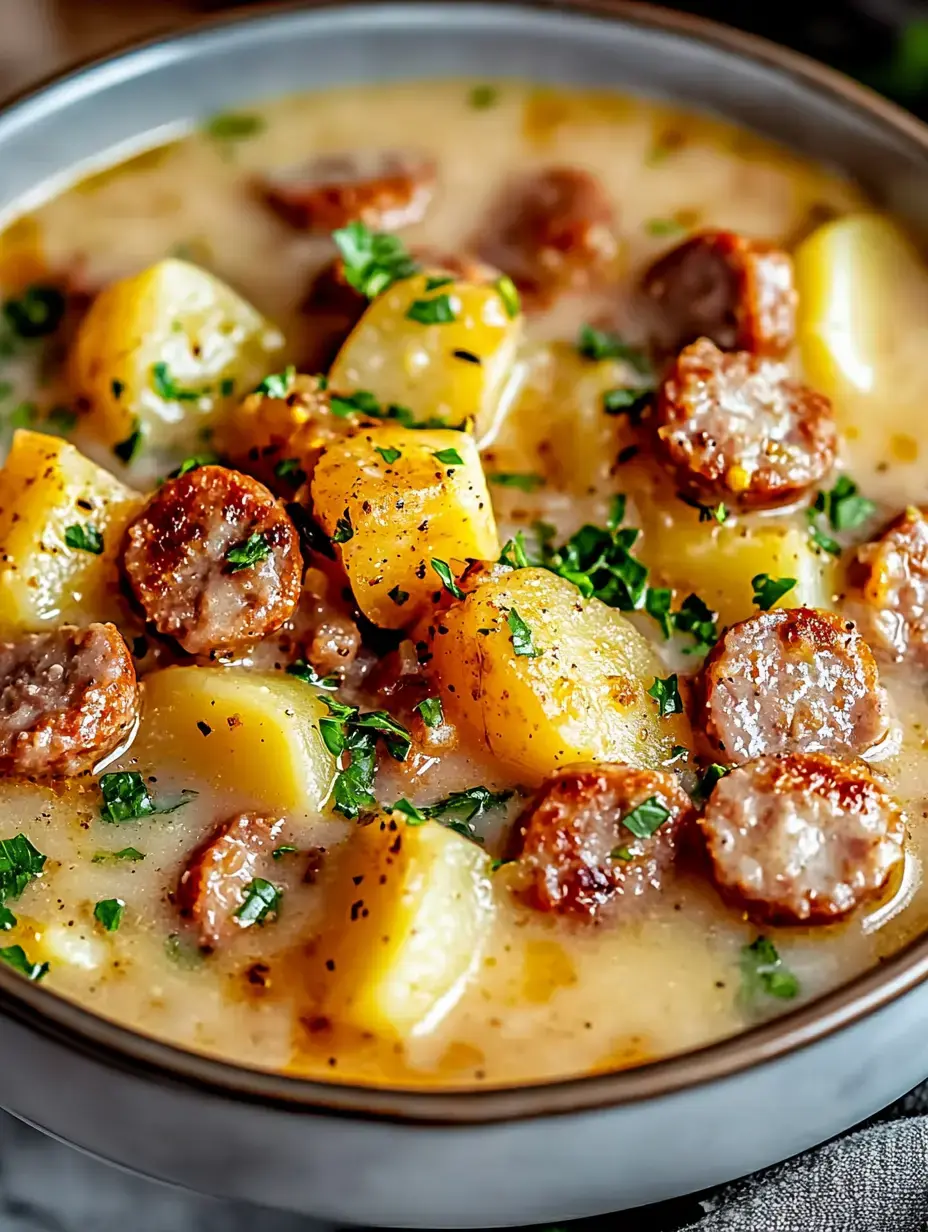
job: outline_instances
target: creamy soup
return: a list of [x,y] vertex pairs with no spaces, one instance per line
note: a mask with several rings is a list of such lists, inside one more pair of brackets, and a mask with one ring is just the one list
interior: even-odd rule
[[719,1039],[816,997],[885,958],[924,927],[926,561],[922,500],[927,472],[920,456],[928,277],[901,231],[841,178],[722,123],[619,96],[458,82],[339,90],[248,109],[84,179],[0,233],[0,381],[7,462],[0,476],[0,637],[4,958],[26,977],[133,1029],[242,1064],[339,1081],[457,1086],[517,1083],[629,1067]]

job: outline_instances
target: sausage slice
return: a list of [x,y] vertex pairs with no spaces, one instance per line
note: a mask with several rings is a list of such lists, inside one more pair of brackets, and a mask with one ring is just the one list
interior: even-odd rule
[[798,608],[762,612],[727,629],[707,659],[702,675],[703,723],[705,733],[719,761],[742,763],[762,755],[795,752],[823,752],[842,757],[855,757],[872,751],[890,732],[888,704],[872,653],[852,622],[825,610]]
[[293,614],[300,595],[302,564],[297,531],[269,490],[248,475],[211,464],[164,483],[128,529],[122,560],[126,577],[147,618],[159,632],[175,638],[190,654],[216,653],[245,646],[275,631]]
[[825,478],[834,463],[838,437],[831,401],[793,379],[785,365],[744,352],[725,353],[705,337],[683,350],[672,364],[660,388],[657,401],[657,433],[659,449],[683,489],[697,497],[725,501],[745,509],[774,507],[792,501]]
[[434,193],[436,170],[434,161],[417,153],[390,150],[357,152],[320,156],[302,165],[263,176],[259,181],[259,191],[270,206],[292,227],[312,233],[328,233],[353,221],[359,221],[374,229],[392,231],[421,221]]
[[45,778],[72,776],[91,771],[99,761],[128,740],[138,716],[139,695],[131,651],[114,625],[97,623],[82,629],[66,625],[52,632],[29,635],[17,641],[0,644],[0,774]]
[[563,291],[590,286],[608,267],[617,253],[613,207],[600,182],[590,172],[574,167],[551,167],[536,174],[509,190],[492,233],[478,245],[482,257],[510,275],[525,295],[538,297],[541,307]]
[[830,923],[878,895],[902,862],[906,820],[900,807],[862,762],[846,763],[824,754],[797,754],[763,757],[736,768],[718,782],[698,823],[705,839],[713,876],[725,899],[754,918],[776,924]]
[[851,570],[861,604],[861,621],[877,652],[894,661],[907,660],[921,667],[928,667],[928,508],[909,507],[884,532],[881,537],[861,548]]
[[653,312],[652,332],[655,349],[668,355],[703,336],[709,338],[724,350],[741,350],[768,357],[782,358],[794,343],[797,300],[791,256],[776,247],[727,231],[708,230],[692,237],[658,259],[645,273],[641,286]]
[[233,817],[217,829],[191,856],[180,878],[176,898],[181,914],[195,922],[199,928],[201,946],[211,948],[232,936],[241,925],[235,914],[245,901],[247,887],[254,880],[265,857],[269,855],[283,824],[282,820],[246,812]]
[[516,890],[532,906],[541,911],[590,917],[613,896],[629,901],[660,890],[663,876],[673,860],[681,827],[693,817],[692,803],[671,772],[640,770],[623,764],[604,764],[572,766],[546,780],[515,824],[509,854],[520,862],[516,878]]

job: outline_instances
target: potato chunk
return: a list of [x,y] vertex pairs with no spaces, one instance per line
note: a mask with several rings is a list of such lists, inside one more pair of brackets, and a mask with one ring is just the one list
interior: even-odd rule
[[472,438],[465,433],[447,430],[418,430],[390,425],[365,429],[328,446],[316,464],[311,487],[315,515],[327,534],[334,539],[360,609],[373,623],[386,628],[409,627],[443,587],[431,562],[497,557],[499,546],[493,513],[477,451]]
[[86,624],[95,621],[118,620],[122,608],[116,559],[126,525],[141,505],[143,499],[61,439],[22,429],[14,435],[13,445],[0,475],[0,636],[9,637],[56,627],[62,623]]
[[533,473],[542,477],[550,487],[580,496],[602,490],[609,481],[620,450],[633,442],[636,436],[627,414],[609,415],[605,410],[605,398],[610,391],[643,385],[643,377],[620,360],[590,361],[579,354],[576,348],[562,343],[538,347],[518,363],[512,387],[515,392],[492,440],[485,441],[487,472]]
[[431,1027],[454,1005],[478,959],[493,916],[489,858],[478,845],[433,821],[417,827],[381,816],[355,832],[340,859],[328,915],[329,925],[317,947],[322,1012],[334,1020],[377,1035],[405,1037]]
[[199,430],[261,379],[274,365],[274,356],[283,344],[282,334],[228,286],[192,264],[168,258],[138,274],[113,283],[98,295],[81,325],[71,357],[72,381],[78,391],[90,400],[96,429],[108,445],[125,441],[138,426],[151,446],[170,449],[194,446]]
[[796,585],[773,606],[831,608],[836,581],[834,559],[813,545],[805,528],[774,524],[700,523],[697,512],[677,500],[672,511],[663,509],[664,517],[646,530],[640,556],[655,573],[655,581],[676,589],[681,597],[694,592],[719,616],[719,626],[731,625],[755,613],[753,577],[766,573],[772,578],[796,578]]
[[689,745],[690,731],[683,715],[659,719],[655,701],[645,693],[655,679],[668,674],[646,640],[622,615],[596,599],[583,599],[576,586],[545,570],[527,567],[490,580],[418,632],[432,656],[427,668],[440,684],[446,712],[484,741],[493,754],[525,782],[536,782],[561,766],[584,761],[620,761],[636,767],[657,767],[676,744]]
[[131,753],[140,765],[162,765],[208,781],[217,792],[230,794],[236,805],[282,815],[320,812],[328,801],[337,768],[320,735],[318,721],[329,712],[314,690],[301,681],[279,672],[259,672],[234,668],[172,667],[149,674],[144,681],[141,727]]
[[418,422],[440,421],[453,428],[471,419],[475,420],[479,437],[495,416],[503,385],[511,370],[522,323],[520,314],[494,286],[452,278],[446,285],[434,286],[443,275],[425,273],[397,282],[372,302],[338,353],[329,375],[329,387],[339,395],[370,390],[383,405],[397,404],[408,408]]
[[[928,271],[918,252],[893,222],[876,214],[847,215],[818,229],[797,249],[795,263],[799,303],[798,336],[801,357],[809,383],[833,399],[853,473],[857,466],[870,468],[875,459],[887,457],[894,462],[914,462],[918,456],[925,402],[928,398],[928,370],[923,362],[928,344]],[[924,496],[919,472],[893,468],[887,479],[887,494],[897,506]]]

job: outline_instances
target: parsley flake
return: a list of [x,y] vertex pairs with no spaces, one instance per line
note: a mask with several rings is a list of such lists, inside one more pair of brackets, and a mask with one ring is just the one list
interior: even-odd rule
[[33,340],[53,334],[61,324],[66,310],[66,298],[60,289],[50,285],[35,284],[26,288],[19,298],[5,301],[2,308],[2,315],[10,329],[19,337],[25,340]]
[[95,864],[104,864],[120,862],[139,862],[145,859],[145,854],[135,848],[130,846],[114,852],[100,851],[93,856],[91,862]]
[[795,999],[800,990],[799,980],[783,963],[773,942],[763,936],[758,936],[755,941],[741,948],[740,968],[742,979],[742,991],[747,1000],[753,1000],[759,992],[783,1000]]
[[410,597],[409,592],[404,591],[396,584],[388,593],[388,597],[398,606],[404,605]]
[[229,549],[226,555],[226,561],[229,573],[235,573],[252,567],[264,560],[271,554],[271,548],[265,536],[259,532],[253,532],[245,542]]
[[464,599],[464,593],[460,588],[457,583],[448,564],[444,561],[434,558],[431,561],[431,566],[441,581],[445,589],[456,599]]
[[526,493],[531,493],[545,486],[545,480],[543,476],[533,473],[496,472],[486,475],[489,482],[497,486],[516,489]]
[[156,807],[140,773],[136,771],[103,773],[98,782],[104,802],[100,810],[100,816],[106,822],[119,823],[137,820],[147,816],[169,814],[186,805],[197,793],[186,788],[183,794],[183,798],[174,805]]
[[318,674],[311,664],[304,660],[298,659],[286,667],[286,674],[293,676],[310,685],[327,690],[336,689],[340,683],[339,675],[331,674],[323,677]]
[[25,835],[19,834],[13,838],[0,841],[0,900],[19,897],[28,884],[42,872],[46,860],[45,856],[37,850]]
[[440,697],[433,697],[422,700],[415,708],[421,716],[426,726],[430,728],[439,727],[444,721],[443,707]]
[[657,237],[665,237],[678,236],[686,233],[687,228],[676,219],[668,218],[655,218],[648,220],[645,224],[645,229],[649,235]]
[[300,458],[284,458],[275,465],[274,472],[276,478],[290,481],[294,487],[299,487],[307,480],[307,474],[300,464]]
[[206,391],[202,390],[183,389],[177,385],[170,373],[168,365],[163,362],[152,364],[151,371],[152,387],[157,396],[166,401],[196,401],[202,397]]
[[74,524],[65,528],[64,537],[65,544],[70,548],[87,552],[96,555],[102,554],[104,547],[103,537],[99,530],[89,524]]
[[352,525],[349,509],[346,507],[342,516],[336,520],[335,530],[332,536],[332,541],[337,544],[342,544],[351,540],[354,535],[354,529]]
[[333,232],[332,237],[341,254],[345,278],[349,285],[369,299],[374,299],[397,281],[410,277],[420,268],[407,251],[401,240],[394,235],[374,232],[360,221],[353,221],[343,228]]
[[585,324],[581,326],[576,346],[580,356],[595,361],[617,359],[628,363],[643,375],[653,376],[651,364],[643,351],[628,344],[619,335]]
[[179,478],[204,466],[215,465],[219,460],[218,455],[211,453],[203,453],[205,454],[193,455],[185,458],[177,468],[170,473],[169,478]]
[[772,578],[765,572],[752,577],[753,597],[754,604],[763,611],[767,611],[785,595],[795,587],[798,579],[788,577],[780,578]]
[[446,293],[429,300],[422,299],[413,301],[406,313],[406,319],[426,325],[451,323],[457,320],[457,311],[450,295]]
[[31,962],[20,945],[0,948],[0,959],[32,982],[38,982],[46,975],[49,969],[48,961],[41,964]]
[[445,465],[465,465],[457,449],[451,448],[442,450],[435,451],[433,456],[441,463]]
[[275,861],[279,861],[287,855],[298,853],[298,849],[295,845],[285,844],[275,848],[272,852],[272,857]]
[[469,94],[468,99],[470,106],[477,110],[485,110],[495,105],[499,97],[499,91],[495,86],[487,85],[479,85],[472,88]]
[[695,790],[691,793],[695,802],[701,804],[709,799],[717,783],[729,773],[729,768],[718,763],[712,763],[702,772]]
[[661,718],[676,714],[682,713],[683,706],[678,687],[678,674],[673,674],[664,679],[655,677],[653,684],[647,691],[648,695],[656,700],[658,707],[658,714]]
[[622,824],[636,837],[642,839],[649,838],[671,816],[670,811],[654,795],[637,805],[622,818]]
[[628,414],[633,423],[639,421],[645,408],[650,402],[653,396],[653,387],[648,385],[633,387],[619,387],[606,391],[603,395],[603,408],[608,415]]
[[254,878],[244,890],[244,900],[234,915],[240,926],[245,927],[263,923],[269,916],[279,916],[282,897],[282,891],[271,883],[261,878]]
[[118,930],[121,922],[126,902],[118,898],[99,900],[94,907],[94,917],[106,931],[111,932]]
[[425,813],[410,802],[404,798],[392,805],[391,811],[400,813],[406,820],[407,824],[416,826],[425,823],[428,819]]
[[821,528],[821,517],[837,532],[844,532],[856,529],[876,513],[875,503],[860,495],[857,485],[846,476],[841,475],[831,490],[818,492],[812,506],[806,511],[810,537],[817,546],[832,555],[837,556],[841,553],[841,545]]
[[499,562],[512,568],[525,568],[530,566],[531,562],[526,551],[523,531],[518,531],[514,538],[507,541],[501,552]]
[[251,138],[261,133],[266,127],[266,121],[258,114],[239,112],[219,113],[207,121],[204,127],[205,134],[211,139],[221,142],[235,142]]
[[679,611],[672,615],[674,627],[679,632],[691,635],[694,639],[694,645],[685,649],[684,653],[693,654],[707,653],[718,640],[717,616],[696,594],[691,594],[684,601]]
[[391,464],[397,460],[402,456],[400,450],[392,447],[375,447],[375,451],[380,454],[383,459],[387,464]]
[[521,311],[521,303],[519,294],[514,282],[508,275],[501,275],[493,284],[503,303],[507,316],[511,319],[515,319]]
[[263,379],[253,392],[277,399],[285,399],[292,386],[296,376],[296,369],[294,365],[288,365],[282,372],[270,374]]
[[539,656],[541,652],[534,645],[531,629],[520,616],[514,606],[509,612],[507,618],[507,623],[510,630],[514,654],[521,657],[534,658]]

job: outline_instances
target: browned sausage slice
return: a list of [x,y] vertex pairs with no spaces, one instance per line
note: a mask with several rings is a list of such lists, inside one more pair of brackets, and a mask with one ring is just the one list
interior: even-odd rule
[[742,350],[769,357],[782,358],[794,343],[797,299],[791,256],[776,247],[727,231],[706,231],[692,237],[658,259],[646,273],[641,286],[653,309],[652,337],[657,350],[669,354],[705,335],[725,350]]
[[856,906],[878,895],[903,859],[905,818],[898,804],[862,762],[847,763],[822,754],[791,754],[780,757],[764,757],[736,768],[718,782],[698,823],[705,838],[714,879],[727,900],[756,919],[782,924],[828,923],[850,913]]
[[830,400],[792,379],[787,366],[743,352],[725,353],[705,338],[684,349],[672,365],[659,390],[657,405],[658,444],[665,461],[674,469],[680,486],[697,497],[726,501],[743,508],[770,508],[796,499],[826,476],[834,464],[838,434]]
[[52,632],[29,635],[15,642],[0,644],[0,774],[47,778],[90,772],[96,764],[128,739],[138,715],[138,689],[132,657],[123,638],[113,624],[93,624],[84,629],[66,625]]
[[122,562],[131,587],[147,618],[160,633],[173,637],[192,655],[219,652],[245,646],[275,631],[292,615],[300,595],[302,567],[297,531],[269,490],[249,476],[218,466],[204,466],[163,484],[129,528]]
[[434,160],[406,151],[366,151],[320,156],[302,165],[263,176],[258,184],[265,199],[285,221],[295,228],[314,233],[328,233],[357,220],[374,229],[393,231],[421,220],[433,196],[436,176]]
[[510,275],[527,296],[536,296],[542,305],[563,291],[584,288],[597,280],[608,268],[617,252],[613,207],[601,183],[590,172],[574,167],[551,167],[509,190],[494,229],[478,246],[483,257]]
[[533,906],[541,911],[590,916],[612,897],[630,900],[660,890],[662,877],[673,860],[681,827],[693,817],[692,803],[671,772],[641,770],[620,764],[599,764],[570,767],[547,779],[515,824],[509,854],[520,861],[516,876],[517,891]]
[[861,602],[861,622],[878,653],[894,661],[906,660],[928,668],[928,508],[909,507],[877,539],[859,549],[857,561],[851,566],[851,576],[858,588],[858,596]]
[[887,699],[870,649],[851,621],[824,610],[797,608],[762,612],[727,629],[705,663],[702,680],[704,731],[720,761],[739,764],[768,753],[821,752],[849,758],[873,751],[890,730]]
[[241,925],[235,914],[244,903],[247,888],[259,872],[263,859],[269,855],[283,824],[281,820],[246,812],[233,817],[217,829],[190,857],[178,884],[177,903],[181,913],[199,926],[201,946],[213,947],[234,934]]

